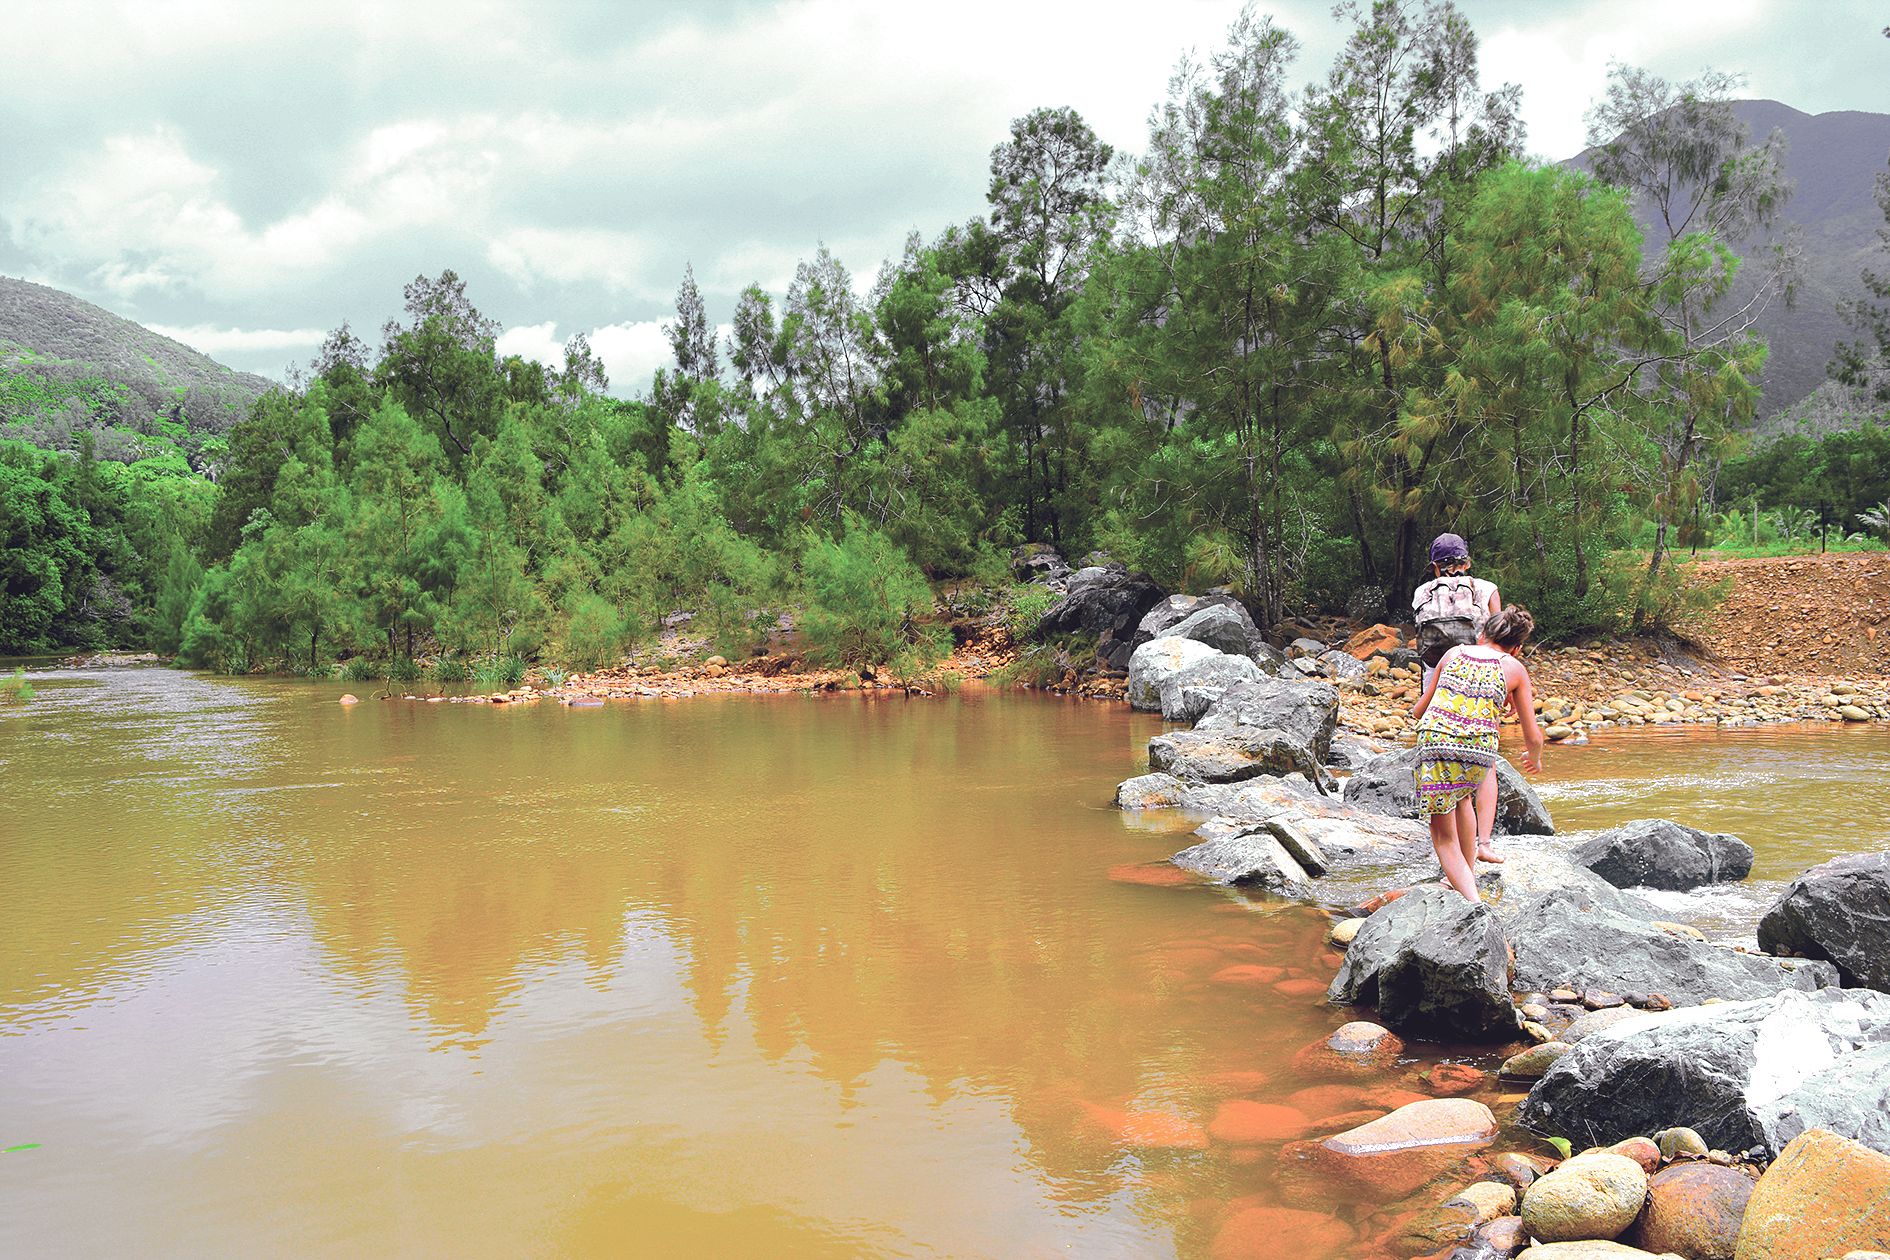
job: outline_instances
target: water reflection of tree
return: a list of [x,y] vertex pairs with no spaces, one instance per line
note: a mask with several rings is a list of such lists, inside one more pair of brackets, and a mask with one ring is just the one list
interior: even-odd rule
[[1180,933],[1227,935],[1234,943],[1273,939],[1304,958],[1303,928],[1260,929],[1250,916],[1209,916],[1202,896],[1108,883],[1107,867],[1146,847],[1104,806],[1109,785],[1133,753],[1121,719],[1083,706],[969,700],[954,704],[811,702],[703,703],[578,714],[549,710],[394,724],[356,750],[391,767],[361,822],[295,867],[317,935],[345,971],[399,982],[434,1040],[473,1045],[490,1036],[495,1014],[545,965],[577,961],[600,985],[623,966],[626,917],[658,921],[685,959],[681,980],[709,1038],[747,1037],[772,1061],[799,1055],[848,1099],[888,1059],[916,1073],[935,1100],[966,1090],[1006,1097],[1033,1160],[1082,1199],[1107,1191],[1114,1147],[1084,1128],[1085,1105],[1157,1104],[1203,1075],[1279,1058],[1310,1034],[1311,1024],[1273,1031],[1204,979],[1211,966],[1173,967],[1167,948]]

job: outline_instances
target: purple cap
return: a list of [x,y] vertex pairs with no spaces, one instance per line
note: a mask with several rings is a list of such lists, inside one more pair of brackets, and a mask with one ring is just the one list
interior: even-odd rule
[[1431,545],[1429,553],[1430,563],[1440,564],[1455,560],[1468,558],[1469,553],[1467,545],[1462,537],[1453,533],[1445,533],[1438,536]]

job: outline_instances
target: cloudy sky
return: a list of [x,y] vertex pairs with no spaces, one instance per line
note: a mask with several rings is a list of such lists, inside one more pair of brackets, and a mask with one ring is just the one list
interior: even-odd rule
[[[650,2],[646,0],[371,0],[276,6],[245,0],[10,0],[11,72],[0,80],[0,272],[60,287],[187,342],[231,365],[277,377],[344,319],[367,336],[397,310],[406,280],[452,267],[468,278],[473,301],[507,328],[503,347],[550,360],[571,332],[586,331],[607,361],[617,393],[641,389],[666,354],[659,332],[685,265],[692,262],[714,318],[725,320],[747,282],[783,291],[797,263],[823,241],[864,279],[916,229],[929,236],[982,210],[988,157],[1013,118],[1039,105],[1073,105],[1119,150],[1140,150],[1147,116],[1181,54],[1213,52],[1241,7],[1237,0],[1111,2],[822,0]],[[1575,153],[1611,60],[1686,78],[1707,67],[1745,74],[1749,92],[1809,111],[1890,110],[1890,12],[1869,0],[1460,0],[1481,38],[1485,84],[1522,83],[1530,150],[1555,159]],[[1257,3],[1301,39],[1301,79],[1321,78],[1344,35],[1324,0]]]

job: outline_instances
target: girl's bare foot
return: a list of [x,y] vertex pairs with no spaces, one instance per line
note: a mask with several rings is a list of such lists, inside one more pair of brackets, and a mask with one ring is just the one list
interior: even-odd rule
[[1502,864],[1506,859],[1492,848],[1486,845],[1477,847],[1476,854],[1478,860],[1495,864]]

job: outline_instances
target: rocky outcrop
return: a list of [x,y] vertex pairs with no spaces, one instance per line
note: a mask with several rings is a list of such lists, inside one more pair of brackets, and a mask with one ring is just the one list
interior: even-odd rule
[[[1265,678],[1260,666],[1248,656],[1219,653],[1184,666],[1166,679],[1158,688],[1159,707],[1165,719],[1174,722],[1192,722],[1204,715],[1230,686]],[[1134,657],[1130,668],[1133,675]]]
[[1747,1204],[1735,1254],[1736,1260],[1820,1260],[1856,1251],[1890,1251],[1890,1157],[1828,1132],[1811,1130],[1792,1140],[1762,1177]]
[[1515,951],[1515,984],[1522,989],[1549,990],[1564,986],[1579,991],[1594,989],[1615,993],[1660,993],[1681,1006],[1712,999],[1753,999],[1790,989],[1814,989],[1835,981],[1835,972],[1826,964],[1743,953],[1664,930],[1650,922],[1598,905],[1581,890],[1562,888],[1534,898],[1505,920]]
[[1355,935],[1327,995],[1334,1003],[1374,1005],[1386,1026],[1401,1031],[1444,1040],[1507,1040],[1516,1037],[1517,1017],[1509,995],[1507,945],[1501,926],[1488,907],[1467,901],[1450,889],[1433,886],[1416,890],[1372,914]]
[[1149,743],[1150,769],[1168,773],[1184,780],[1202,783],[1229,783],[1266,775],[1287,775],[1298,771],[1315,784],[1323,777],[1322,765],[1309,746],[1290,733],[1271,728],[1207,729],[1198,726],[1195,730],[1173,732],[1152,738]]
[[1268,679],[1230,686],[1199,720],[1195,729],[1203,731],[1239,731],[1249,729],[1272,729],[1286,732],[1304,743],[1314,758],[1323,764],[1328,755],[1337,725],[1339,699],[1336,689],[1325,683],[1278,679]]
[[1146,642],[1134,650],[1128,663],[1128,699],[1133,708],[1146,711],[1159,711],[1162,707],[1162,689],[1167,682],[1188,667],[1224,655],[1213,648],[1194,640],[1167,636]]
[[1012,574],[1020,582],[1044,584],[1058,590],[1063,590],[1074,570],[1057,551],[1045,544],[1025,544],[1012,551]]
[[1829,960],[1836,965],[1844,984],[1890,991],[1890,851],[1842,857],[1822,864],[1797,877],[1762,917],[1758,930],[1759,945],[1768,951]]
[[1147,575],[1131,573],[1119,565],[1086,567],[1069,576],[1062,598],[1046,612],[1031,635],[1036,642],[1046,642],[1063,635],[1095,635],[1098,659],[1109,668],[1126,669],[1134,646],[1133,637],[1140,620],[1165,594]]
[[[1416,749],[1403,749],[1372,760],[1357,769],[1345,789],[1345,800],[1350,804],[1394,817],[1417,819],[1419,812],[1415,785]],[[1554,826],[1548,811],[1526,780],[1505,760],[1498,760],[1494,769],[1498,776],[1498,803],[1494,831],[1503,834],[1553,834]]]
[[1283,893],[1301,895],[1310,889],[1310,879],[1304,868],[1262,824],[1211,838],[1172,856],[1175,865],[1222,885],[1256,886]]
[[1712,883],[1742,880],[1750,873],[1755,851],[1735,836],[1707,832],[1664,819],[1637,820],[1602,832],[1569,850],[1569,858],[1619,888],[1640,886],[1671,890],[1686,890]]
[[1825,1128],[1878,1149],[1890,1149],[1890,1076],[1883,1047],[1890,1046],[1890,995],[1864,990],[1827,989],[1815,993],[1785,992],[1765,1000],[1697,1007],[1642,1015],[1587,1037],[1556,1062],[1532,1090],[1518,1113],[1519,1122],[1540,1132],[1572,1136],[1579,1141],[1611,1141],[1685,1124],[1716,1147],[1737,1152],[1756,1146],[1775,1152],[1809,1128]]

